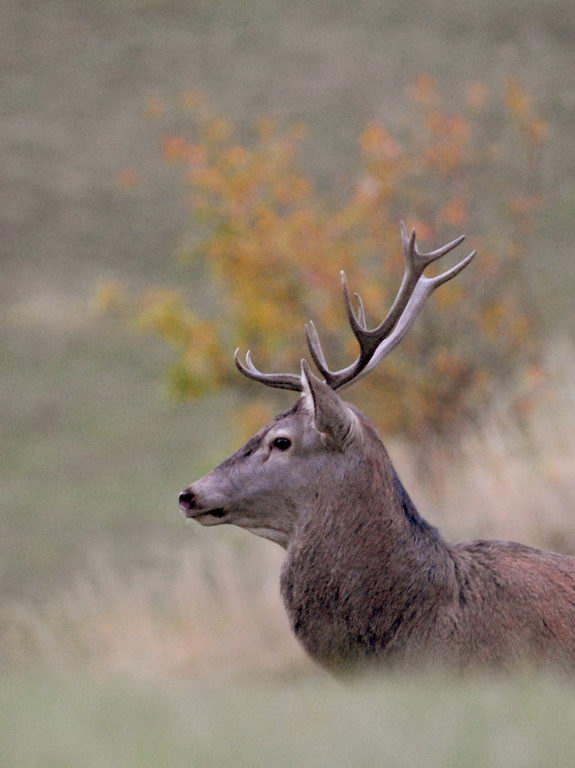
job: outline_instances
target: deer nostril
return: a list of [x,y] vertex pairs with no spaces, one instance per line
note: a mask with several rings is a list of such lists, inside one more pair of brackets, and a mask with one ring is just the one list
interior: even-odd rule
[[195,504],[195,495],[190,489],[186,489],[180,493],[179,498],[179,505],[182,510],[188,511],[194,508]]

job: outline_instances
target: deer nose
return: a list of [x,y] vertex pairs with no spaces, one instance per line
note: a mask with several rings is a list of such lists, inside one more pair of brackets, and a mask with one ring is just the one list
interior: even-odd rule
[[192,510],[195,506],[195,501],[196,501],[194,493],[188,488],[179,494],[179,505],[183,512]]

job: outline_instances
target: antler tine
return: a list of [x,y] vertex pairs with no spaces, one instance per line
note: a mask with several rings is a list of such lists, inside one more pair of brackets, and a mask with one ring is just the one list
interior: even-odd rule
[[477,254],[478,251],[474,250],[460,262],[448,270],[432,278],[425,278],[433,283],[434,289],[450,280],[462,271],[473,259]]
[[454,249],[466,239],[466,235],[461,235],[452,241],[437,249],[426,254],[417,254],[421,257],[426,259],[426,266]]
[[284,389],[301,392],[302,390],[302,385],[300,376],[293,374],[269,374],[260,372],[253,363],[249,350],[245,356],[246,364],[242,363],[240,359],[240,350],[237,348],[234,355],[234,360],[237,368],[246,377],[264,384],[271,387]]
[[404,255],[408,252],[413,251],[415,247],[415,241],[416,235],[414,228],[408,237],[407,230],[405,224],[402,219],[400,222],[400,230],[404,251]]
[[316,366],[327,382],[330,383],[332,373],[329,369],[314,322],[310,320],[305,326],[305,332],[309,350],[312,358]]
[[367,325],[365,309],[363,302],[360,295],[358,293],[354,293],[354,297],[356,300],[358,306],[357,309],[357,316],[358,322],[362,325],[364,330],[367,330]]
[[345,271],[341,270],[340,274],[346,310],[352,331],[361,345],[366,332],[365,321],[365,312],[361,298],[356,294],[353,295],[359,300],[360,310],[359,308],[360,320],[356,315],[355,311],[352,304],[347,283],[347,277]]
[[249,349],[246,353],[245,358],[246,364],[250,371],[255,374],[257,375],[261,375],[261,373],[257,368],[253,362],[251,355],[251,351]]

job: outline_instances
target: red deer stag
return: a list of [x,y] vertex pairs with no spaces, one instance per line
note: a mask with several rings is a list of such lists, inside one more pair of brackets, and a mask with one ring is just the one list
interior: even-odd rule
[[434,290],[461,272],[475,256],[475,251],[451,269],[432,278],[423,276],[424,268],[463,242],[463,236],[428,254],[418,252],[414,231],[408,236],[402,224],[405,273],[395,301],[381,325],[369,331],[360,297],[354,310],[343,272],[342,283],[348,319],[361,351],[356,361],[338,372],[329,369],[313,322],[305,326],[309,350],[322,378],[315,376],[303,359],[300,375],[260,373],[247,352],[245,363],[234,357],[241,374],[266,385],[302,393],[296,404],[251,438],[240,450],[182,492],[178,501],[186,516],[206,526],[231,523],[277,543],[287,550],[281,576],[281,592],[295,635],[314,659],[331,670],[376,661],[443,663],[455,668],[483,665],[508,667],[526,662],[575,663],[575,558],[544,552],[518,543],[488,540],[451,544],[420,516],[404,488],[375,429],[358,409],[343,401],[336,392],[367,374],[399,343]]

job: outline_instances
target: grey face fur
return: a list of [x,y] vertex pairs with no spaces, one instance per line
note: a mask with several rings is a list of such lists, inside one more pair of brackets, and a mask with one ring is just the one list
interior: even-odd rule
[[187,516],[206,526],[233,524],[287,547],[301,517],[309,512],[322,490],[340,480],[344,484],[351,463],[357,462],[357,446],[361,432],[359,421],[351,409],[326,385],[311,374],[306,366],[302,371],[305,392],[292,410],[282,414],[248,441],[242,448],[208,474],[191,485],[180,494],[180,506]]

